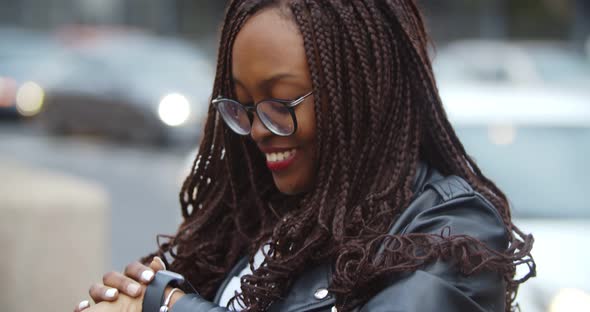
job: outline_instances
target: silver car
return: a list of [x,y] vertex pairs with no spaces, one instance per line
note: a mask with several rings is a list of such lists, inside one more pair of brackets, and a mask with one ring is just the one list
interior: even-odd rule
[[213,77],[213,66],[204,53],[185,41],[177,39],[157,37],[143,33],[124,32],[122,33],[100,33],[94,36],[80,38],[70,45],[75,70],[47,92],[45,109],[39,117],[51,132],[58,133],[87,133],[107,136],[112,138],[158,144],[179,141],[188,141],[197,144],[202,121],[207,111]]
[[43,110],[45,92],[52,86],[54,82],[62,79],[67,72],[69,59],[67,51],[58,44],[50,34],[42,32],[17,28],[0,28],[0,117],[14,118],[27,118],[34,117]]
[[[532,253],[537,265],[537,277],[531,279],[520,288],[517,299],[522,310],[531,312],[550,311],[590,311],[590,268],[588,264],[590,239],[590,97],[585,94],[551,88],[524,89],[472,83],[452,84],[441,82],[440,93],[448,115],[466,148],[483,170],[507,195],[510,201],[515,224],[526,233],[532,233],[535,239]],[[528,268],[520,267],[516,274],[522,276]]]

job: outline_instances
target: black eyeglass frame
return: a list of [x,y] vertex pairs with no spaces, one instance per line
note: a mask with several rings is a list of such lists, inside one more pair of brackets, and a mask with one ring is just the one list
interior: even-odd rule
[[[239,135],[248,135],[251,133],[253,120],[253,115],[255,112],[259,119],[262,123],[269,131],[278,136],[288,136],[292,135],[297,131],[298,125],[295,113],[294,108],[300,104],[308,97],[314,93],[313,91],[308,92],[308,93],[293,100],[273,99],[275,98],[265,99],[260,101],[251,106],[243,104],[235,100],[227,98],[223,98],[221,95],[219,96],[211,102],[215,107],[228,127],[235,133]],[[286,107],[290,114],[293,121],[294,127],[292,132],[288,134],[284,134],[278,133],[266,124],[259,114],[257,109],[259,104],[265,102],[274,102],[282,104]],[[223,113],[221,113],[218,107],[218,103],[228,101],[239,105],[241,108],[245,110],[249,118],[250,124],[250,130],[246,133],[242,134],[235,131],[232,127],[223,117]]]

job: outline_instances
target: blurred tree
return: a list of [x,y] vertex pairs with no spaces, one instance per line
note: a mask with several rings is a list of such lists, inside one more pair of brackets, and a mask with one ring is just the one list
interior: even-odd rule
[[[0,0],[0,23],[46,29],[50,29],[72,23],[95,24],[113,23],[149,29],[161,34],[178,34],[198,41],[215,42],[227,0],[49,0]],[[427,17],[427,23],[436,42],[444,42],[460,38],[548,38],[565,39],[572,38],[580,42],[586,38],[590,29],[590,0],[418,0]]]
[[225,6],[227,1],[218,0],[214,1],[208,0],[176,0],[176,14],[178,17],[178,30],[181,35],[193,41],[196,41],[211,57],[215,56],[218,42],[219,28],[222,21]]
[[22,3],[18,0],[2,0],[0,3],[0,24],[6,25],[15,24],[19,23],[19,18],[21,10],[20,7]]
[[572,33],[578,33],[577,38],[588,35],[590,16],[589,10],[590,0],[469,0],[447,0],[443,1],[427,0],[419,0],[427,18],[427,23],[436,42],[444,42],[460,38],[511,38],[566,39],[572,37]]
[[574,13],[575,17],[572,26],[572,34],[571,38],[579,45],[584,45],[587,41],[590,42],[590,1],[586,0],[576,0],[575,4]]
[[517,1],[510,1],[509,15],[509,27],[511,37],[522,38],[560,38],[564,39],[569,37],[570,29],[569,25],[573,22],[573,1],[569,0],[521,0]]
[[487,0],[481,2],[481,6],[479,8],[481,16],[480,25],[480,36],[486,38],[492,38],[496,39],[501,38],[505,38],[508,36],[507,21],[508,9],[509,9],[507,0]]
[[224,11],[226,1],[196,0],[176,0],[177,13],[179,17],[179,27],[180,31],[189,36],[194,37],[203,37],[216,36]]
[[476,13],[480,10],[478,1],[468,0],[459,0],[433,1],[423,0],[418,2],[426,17],[426,24],[435,42],[439,43],[449,41],[457,38],[476,37],[479,35],[479,14]]

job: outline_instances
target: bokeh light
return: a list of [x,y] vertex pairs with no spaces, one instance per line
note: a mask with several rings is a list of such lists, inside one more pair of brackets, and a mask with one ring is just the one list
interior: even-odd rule
[[165,96],[161,101],[159,106],[158,111],[159,116],[164,123],[170,126],[179,126],[186,122],[190,115],[190,105],[188,99],[184,95],[177,93],[172,93]]
[[39,113],[43,105],[44,95],[44,91],[41,86],[34,82],[29,81],[21,85],[18,90],[16,96],[16,102],[17,110],[24,116],[30,117],[35,115]]

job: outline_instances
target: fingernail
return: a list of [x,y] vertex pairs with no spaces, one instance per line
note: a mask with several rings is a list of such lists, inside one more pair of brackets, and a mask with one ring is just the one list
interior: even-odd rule
[[78,306],[78,309],[81,310],[89,307],[89,301],[87,300],[83,300],[85,301],[81,301]]
[[140,287],[139,285],[134,283],[130,283],[127,287],[127,292],[131,295],[136,295],[138,292]]
[[162,259],[160,257],[157,256],[153,258],[158,261],[160,263],[164,270],[166,270],[166,266]]
[[105,296],[108,298],[114,298],[117,293],[117,289],[113,288],[111,288],[105,291]]
[[147,271],[142,272],[141,277],[142,280],[146,282],[147,282],[151,281],[154,275],[154,272],[150,270],[145,270]]

